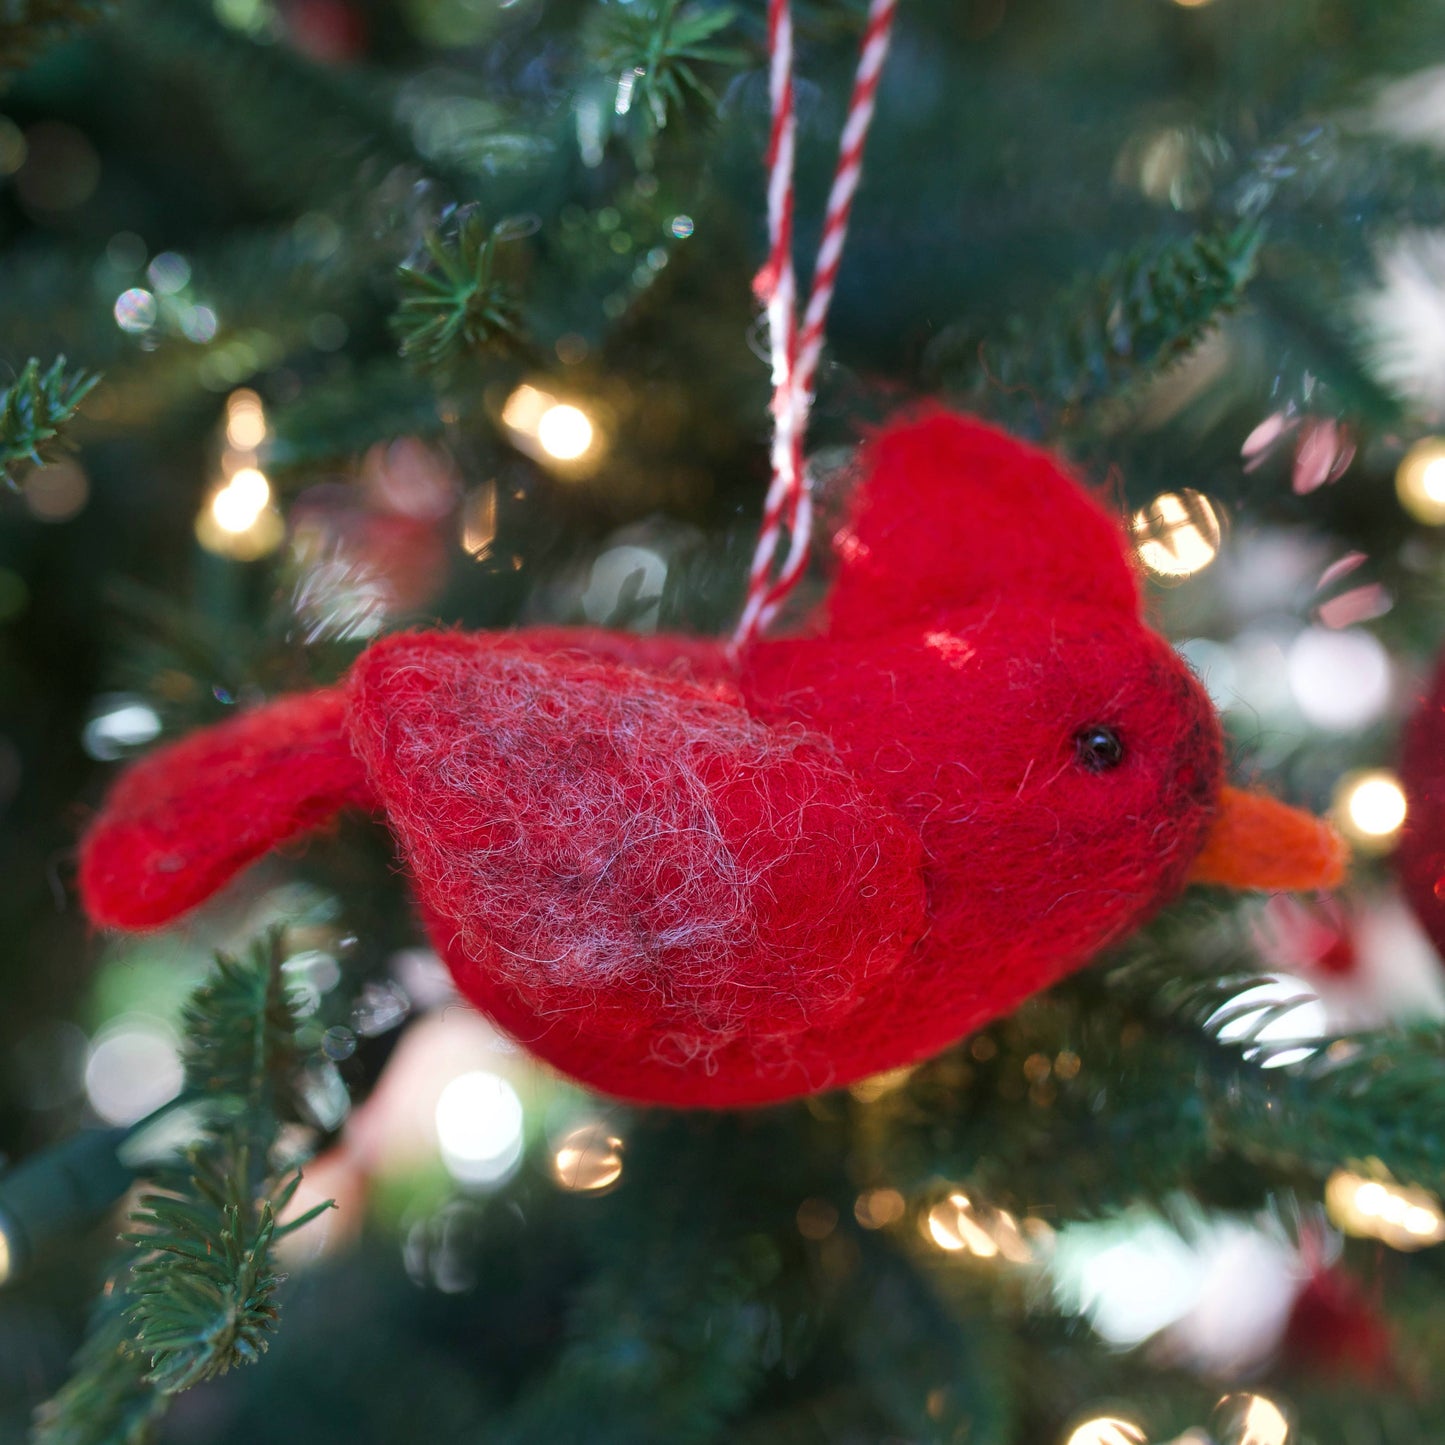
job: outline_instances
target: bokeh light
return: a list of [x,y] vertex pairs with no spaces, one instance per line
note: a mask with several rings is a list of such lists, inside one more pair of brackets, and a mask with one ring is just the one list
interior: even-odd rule
[[491,1071],[479,1070],[461,1074],[446,1085],[437,1102],[435,1114],[436,1135],[445,1166],[455,1179],[464,1184],[498,1183],[512,1172],[522,1155],[524,1114],[521,1101],[511,1083]]
[[67,457],[47,466],[35,468],[26,475],[23,485],[25,501],[30,514],[38,520],[53,523],[68,521],[84,509],[89,496],[89,480],[84,470],[74,458]]
[[661,597],[668,571],[666,559],[653,549],[628,542],[606,549],[593,561],[587,585],[579,598],[587,621],[606,626],[619,626],[642,632],[655,630],[658,623]]
[[239,561],[252,561],[264,556],[279,546],[285,535],[285,525],[278,512],[270,505],[271,491],[268,479],[255,467],[243,466],[213,490],[197,518],[196,535],[202,546],[213,553]]
[[261,398],[253,390],[242,389],[231,392],[226,403],[226,438],[230,446],[241,451],[254,452],[267,437],[267,422]]
[[1286,657],[1286,673],[1290,692],[1301,714],[1313,725],[1327,731],[1348,732],[1368,725],[1382,716],[1389,705],[1392,683],[1390,660],[1382,644],[1370,633],[1357,628],[1335,630],[1323,627],[1305,628],[1290,645]]
[[1325,1202],[1331,1218],[1339,1228],[1354,1236],[1376,1239],[1397,1250],[1407,1253],[1445,1241],[1445,1215],[1436,1196],[1423,1189],[1407,1187],[1359,1175],[1346,1170],[1337,1170],[1326,1183]]
[[575,460],[585,454],[592,444],[594,429],[586,414],[578,408],[569,404],[558,403],[547,408],[538,424],[538,441],[548,454],[560,460]]
[[129,288],[118,296],[113,307],[114,318],[120,329],[131,334],[140,334],[148,330],[155,324],[158,314],[157,302],[153,294],[142,288]]
[[1225,1397],[1216,1408],[1221,1422],[1215,1427],[1222,1445],[1287,1445],[1290,1434],[1289,1420],[1279,1406],[1266,1396],[1257,1394],[1240,1394]]
[[854,1207],[855,1218],[862,1227],[868,1229],[882,1229],[902,1219],[906,1211],[906,1202],[899,1190],[889,1187],[880,1187],[865,1191],[857,1197]]
[[161,732],[161,719],[153,706],[142,696],[126,693],[107,693],[97,698],[81,735],[81,745],[87,755],[99,761],[113,761],[155,740]]
[[1145,1445],[1147,1438],[1141,1428],[1133,1422],[1118,1416],[1102,1416],[1086,1421],[1073,1430],[1067,1438],[1066,1445]]
[[224,531],[239,534],[249,530],[269,503],[271,494],[268,480],[258,469],[247,467],[237,471],[226,485],[219,489],[211,499],[211,512],[218,526]]
[[1398,778],[1389,770],[1369,770],[1347,774],[1336,787],[1333,806],[1333,816],[1337,826],[1352,842],[1368,851],[1385,851],[1393,844],[1407,816],[1407,799]]
[[539,387],[524,383],[513,390],[502,408],[501,419],[513,443],[518,449],[544,463],[559,464],[564,473],[577,473],[585,463],[595,460],[602,452],[602,439],[594,417],[573,401],[567,401]]
[[938,1247],[947,1252],[965,1252],[981,1259],[1000,1257],[1014,1264],[1031,1263],[1034,1256],[1014,1217],[1005,1210],[988,1208],[977,1204],[964,1192],[955,1190],[928,1211],[921,1221],[924,1234]]
[[1168,581],[1182,581],[1209,566],[1218,554],[1222,536],[1221,514],[1207,497],[1191,488],[1179,491],[1162,494],[1134,514],[1132,530],[1140,563],[1155,577]]
[[606,1122],[596,1121],[571,1129],[558,1143],[552,1156],[552,1176],[558,1186],[568,1192],[599,1194],[615,1188],[623,1173],[622,1140],[611,1132]]
[[1399,463],[1395,479],[1397,495],[1404,510],[1418,521],[1431,526],[1445,525],[1445,438],[1428,437],[1413,445]]
[[131,1125],[174,1098],[182,1087],[184,1075],[175,1033],[158,1022],[147,1018],[123,1016],[105,1027],[92,1042],[84,1073],[86,1097],[96,1114],[109,1125]]

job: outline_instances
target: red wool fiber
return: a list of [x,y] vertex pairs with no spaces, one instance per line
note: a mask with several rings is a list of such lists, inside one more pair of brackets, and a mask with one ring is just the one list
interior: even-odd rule
[[[501,634],[413,633],[374,643],[338,690],[281,701],[155,754],[123,777],[82,846],[81,895],[94,922],[125,928],[153,927],[193,906],[263,850],[349,804],[383,812],[394,832],[433,941],[467,996],[521,1042],[565,1073],[618,1097],[672,1105],[737,1106],[793,1097],[925,1058],[1076,968],[1181,889],[1213,816],[1222,771],[1219,727],[1201,687],[1165,642],[1145,627],[1121,529],[1049,456],[970,419],[931,409],[888,427],[865,450],[865,481],[839,545],[840,574],[827,608],[803,637],[759,642],[734,659],[717,643],[556,628]],[[1097,767],[1081,754],[1078,737],[1102,727],[1119,740],[1120,755]]]

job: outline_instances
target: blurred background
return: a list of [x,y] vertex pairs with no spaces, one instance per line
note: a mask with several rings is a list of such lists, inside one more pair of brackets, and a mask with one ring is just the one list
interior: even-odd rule
[[[746,1442],[1261,1445],[1438,1441],[1444,1432],[1444,965],[1394,883],[1389,856],[1408,818],[1396,739],[1425,690],[1445,626],[1445,8],[1425,0],[903,0],[821,371],[809,466],[825,520],[839,517],[858,434],[904,400],[936,393],[1062,451],[1129,519],[1157,621],[1201,674],[1227,721],[1233,774],[1332,815],[1361,852],[1350,890],[1326,902],[1186,900],[1115,956],[929,1065],[755,1115],[678,1115],[627,1109],[558,1081],[460,1004],[416,925],[385,834],[360,820],[264,863],[181,928],[118,941],[88,931],[73,890],[75,839],[126,758],[268,696],[332,679],[379,632],[425,622],[499,628],[545,621],[718,634],[735,620],[767,482],[768,366],[750,281],[765,252],[762,159],[768,124],[762,0],[23,0],[0,15],[0,463],[0,1149],[42,1163],[38,1197],[0,1183],[0,1209],[52,1216],[47,1247],[0,1251],[0,1438],[21,1441],[38,1406],[47,1442]],[[183,1006],[221,951],[242,957],[268,935],[305,1044],[265,1138],[311,1160],[286,1218],[330,1198],[339,1206],[273,1246],[281,1324],[259,1364],[250,1337],[187,1336],[198,1373],[148,1385],[126,1324],[75,1359],[93,1303],[127,1268],[101,1176],[75,1152],[149,1117],[195,1080],[201,1035]],[[798,0],[799,260],[812,257],[864,13],[854,0]],[[827,525],[800,607],[827,585]]]

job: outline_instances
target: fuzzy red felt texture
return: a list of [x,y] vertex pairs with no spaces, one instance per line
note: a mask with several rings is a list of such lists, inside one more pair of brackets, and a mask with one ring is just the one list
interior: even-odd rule
[[86,833],[80,852],[79,885],[83,906],[94,924],[131,930],[160,926],[203,901],[243,868],[289,837],[316,827],[344,807],[371,805],[365,775],[344,734],[345,694],[340,688],[285,698],[192,735],[143,759],[124,772],[108,798],[104,811]]
[[925,928],[920,843],[878,796],[841,766],[826,740],[800,727],[770,728],[702,686],[572,654],[530,657],[473,636],[402,636],[370,648],[353,675],[352,736],[459,978],[472,996],[527,1022],[527,1034],[576,1037],[561,1065],[577,1073],[592,1038],[670,1079],[683,1067],[708,1077],[708,1061],[735,1041],[788,1054],[801,1034],[824,1030],[856,1009],[865,985],[900,965]]
[[[1143,624],[1122,531],[1048,456],[968,419],[930,410],[884,431],[868,448],[868,477],[840,545],[840,574],[823,623],[808,636],[758,644],[734,660],[717,644],[550,629],[503,635],[416,634],[377,642],[352,670],[345,728],[397,835],[432,936],[465,993],[509,1032],[564,1072],[620,1097],[680,1105],[733,1106],[791,1097],[924,1058],[1080,965],[1179,890],[1212,816],[1222,765],[1217,721],[1199,685],[1169,647]],[[1119,766],[1096,772],[1081,763],[1075,738],[1091,726],[1113,729],[1124,748]],[[324,802],[306,769],[294,768],[291,817]],[[99,828],[136,801],[116,796]]]
[[1395,863],[1406,898],[1438,950],[1445,954],[1445,657],[1441,658],[1428,691],[1411,715],[1404,732],[1400,774],[1407,801],[1406,819],[1395,855]]

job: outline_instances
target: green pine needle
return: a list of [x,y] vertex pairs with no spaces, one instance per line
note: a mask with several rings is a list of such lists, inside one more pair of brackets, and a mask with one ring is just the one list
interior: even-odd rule
[[73,418],[83,400],[99,381],[98,375],[68,369],[62,355],[43,373],[36,358],[29,359],[14,382],[0,393],[0,479],[13,483],[12,468],[24,462],[40,466],[56,460],[62,427]]
[[503,232],[500,226],[489,227],[474,214],[463,221],[454,240],[444,241],[435,231],[427,235],[424,242],[435,269],[400,268],[399,280],[404,295],[393,318],[393,329],[400,339],[402,355],[421,370],[442,371],[465,357],[493,346],[520,340],[522,316],[515,290],[496,275],[496,251]]
[[683,108],[692,97],[713,108],[717,100],[698,74],[696,66],[710,64],[739,65],[746,61],[745,52],[711,43],[713,37],[733,22],[736,12],[729,6],[682,5],[681,0],[637,0],[629,5],[607,4],[600,10],[590,49],[596,69],[627,87],[627,109],[640,112],[654,132],[665,128],[672,113]]
[[76,32],[104,18],[112,8],[107,0],[0,0],[0,78],[26,67],[40,51],[52,44],[69,38]]
[[152,1424],[164,1408],[164,1401],[146,1380],[147,1363],[135,1346],[130,1328],[120,1308],[120,1290],[104,1298],[95,1312],[87,1337],[73,1361],[71,1378],[54,1397],[37,1410],[31,1437],[32,1445],[147,1445],[152,1438]]
[[168,1397],[261,1357],[278,1325],[277,1290],[285,1277],[275,1268],[273,1247],[278,1239],[317,1218],[329,1202],[280,1227],[275,1221],[294,1199],[301,1177],[292,1167],[278,1172],[271,1160],[283,1127],[301,1120],[296,1089],[311,1050],[284,983],[281,939],[273,934],[243,959],[218,958],[216,970],[189,1002],[183,1016],[186,1091],[208,1111],[203,1130],[182,1159],[155,1167],[131,1215],[113,1308],[98,1318],[76,1359],[71,1381],[37,1414],[37,1445],[139,1445]]
[[1186,355],[1240,301],[1255,272],[1262,230],[1249,222],[1233,229],[1201,233],[1158,247],[1137,250],[1112,259],[1100,274],[1074,283],[1042,313],[1046,320],[1013,323],[1005,340],[981,345],[961,328],[948,328],[933,346],[930,362],[941,382],[951,390],[968,392],[993,387],[1019,392],[1062,411],[1112,399],[1156,375]]
[[[240,1365],[254,1363],[266,1349],[279,1317],[274,1295],[283,1278],[271,1265],[270,1249],[275,1237],[274,1211],[269,1200],[254,1208],[241,1178],[225,1181],[226,1201],[206,1197],[202,1205],[179,1196],[148,1194],[142,1197],[131,1219],[144,1228],[123,1237],[138,1247],[154,1251],[133,1270],[129,1318],[141,1350],[152,1362],[146,1379],[165,1394],[175,1394]],[[199,1193],[205,1187],[195,1178]]]

